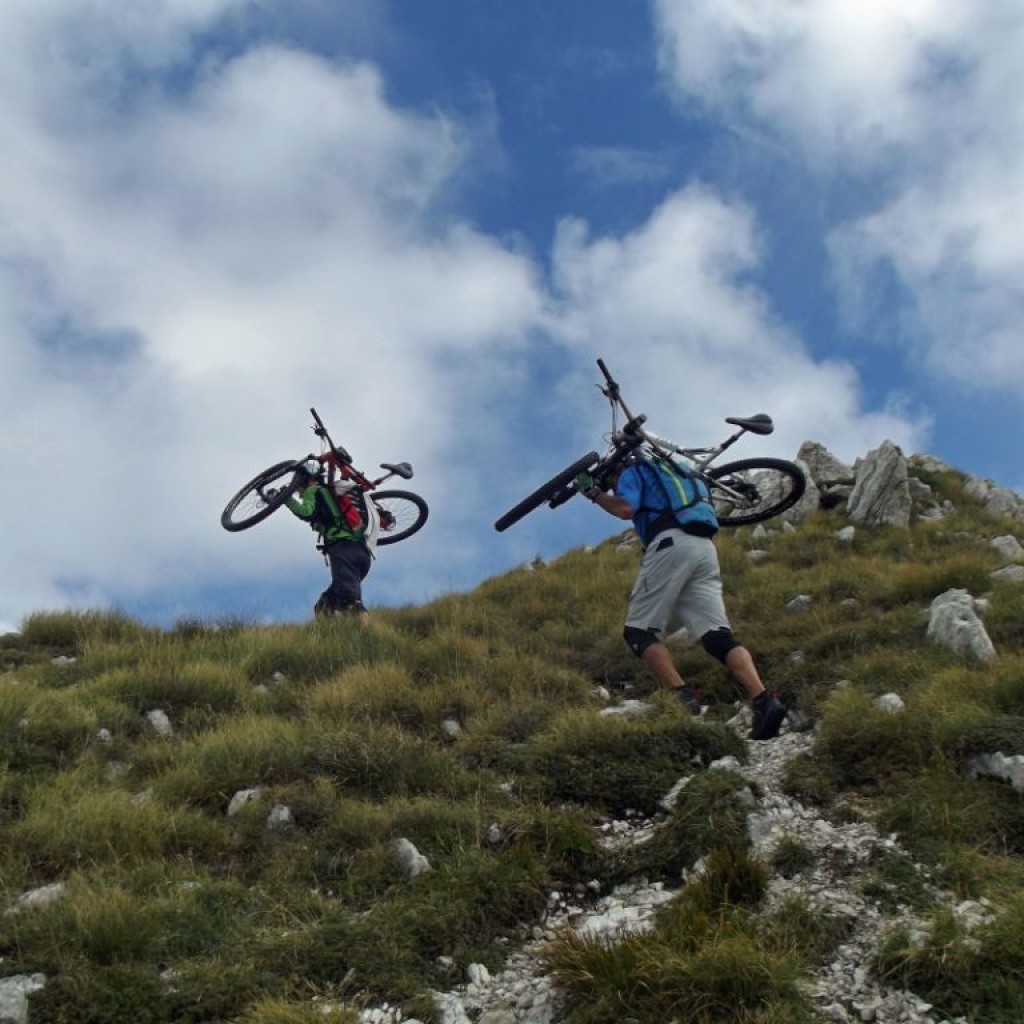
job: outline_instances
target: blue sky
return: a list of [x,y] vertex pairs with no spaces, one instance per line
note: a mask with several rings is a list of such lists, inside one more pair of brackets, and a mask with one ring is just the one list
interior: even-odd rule
[[660,433],[701,444],[721,438],[724,416],[766,411],[777,420],[775,436],[745,440],[736,454],[792,457],[803,440],[819,440],[849,462],[886,439],[1023,491],[1018,438],[1024,425],[1024,245],[1018,225],[1024,202],[1024,10],[1017,0],[911,0],[898,6],[876,0],[561,0],[459,0],[54,0],[0,9],[0,390],[6,426],[0,449],[6,491],[0,545],[0,629],[39,609],[115,607],[161,626],[187,616],[302,622],[326,578],[307,528],[283,512],[242,535],[221,530],[218,513],[233,491],[262,467],[311,449],[307,408],[314,404],[362,466],[408,459],[432,514],[420,535],[382,551],[365,589],[370,605],[416,603],[613,533],[619,525],[583,503],[538,511],[501,536],[490,526],[497,515],[600,439],[608,424],[593,361],[605,357],[632,403]]

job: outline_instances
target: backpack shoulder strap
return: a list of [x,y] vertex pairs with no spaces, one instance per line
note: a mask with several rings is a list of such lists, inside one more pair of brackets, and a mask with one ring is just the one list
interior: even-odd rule
[[664,491],[670,507],[685,507],[701,499],[697,488],[693,487],[693,494],[688,494],[683,482],[683,474],[680,468],[676,466],[669,460],[659,458],[656,470],[658,481]]

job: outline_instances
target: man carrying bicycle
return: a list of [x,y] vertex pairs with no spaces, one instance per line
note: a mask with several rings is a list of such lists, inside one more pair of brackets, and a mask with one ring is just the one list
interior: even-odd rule
[[339,479],[332,488],[323,483],[321,462],[311,457],[301,467],[306,479],[299,498],[289,497],[285,503],[296,516],[309,523],[318,535],[318,550],[322,551],[331,571],[331,582],[314,605],[314,616],[321,617],[342,613],[356,615],[364,622],[368,621],[368,613],[362,601],[362,582],[369,572],[377,539],[378,525],[373,503],[365,501],[361,491],[351,480]]
[[750,740],[768,740],[777,736],[787,711],[774,695],[766,691],[750,653],[734,638],[724,605],[719,562],[713,539],[718,527],[710,501],[693,516],[679,515],[661,478],[666,466],[636,452],[600,486],[591,475],[583,473],[574,480],[577,490],[614,517],[631,520],[645,550],[630,600],[624,631],[625,641],[661,685],[669,690],[696,716],[702,712],[696,691],[683,681],[662,638],[671,615],[676,614],[693,636],[739,680],[752,702],[753,718]]

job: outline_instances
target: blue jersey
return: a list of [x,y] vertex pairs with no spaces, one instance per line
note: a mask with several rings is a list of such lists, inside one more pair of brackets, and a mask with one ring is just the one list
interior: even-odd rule
[[[657,533],[669,528],[677,528],[698,536],[712,537],[717,530],[718,525],[709,502],[696,498],[690,507],[683,510],[676,510],[656,468],[647,461],[630,464],[620,475],[615,488],[616,494],[627,502],[633,510],[633,525],[645,548]],[[693,489],[692,478],[689,485]]]

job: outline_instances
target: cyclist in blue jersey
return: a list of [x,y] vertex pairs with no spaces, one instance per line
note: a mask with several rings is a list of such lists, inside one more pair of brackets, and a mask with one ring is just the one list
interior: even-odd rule
[[607,480],[608,491],[601,488],[588,473],[575,480],[577,489],[611,516],[631,521],[645,551],[631,596],[624,631],[624,640],[662,687],[669,689],[695,716],[702,712],[697,692],[682,679],[662,638],[671,616],[677,617],[708,653],[720,661],[743,686],[752,703],[752,727],[749,739],[769,740],[778,735],[787,711],[775,695],[766,690],[750,653],[734,636],[725,610],[718,554],[712,539],[718,528],[713,515],[693,516],[691,521],[675,512],[653,462],[644,455],[636,455]]

